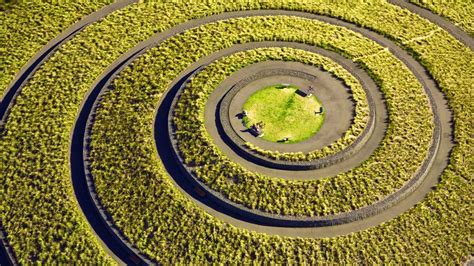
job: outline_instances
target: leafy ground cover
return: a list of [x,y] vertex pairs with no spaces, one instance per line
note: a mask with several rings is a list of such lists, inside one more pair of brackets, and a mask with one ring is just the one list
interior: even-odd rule
[[281,142],[286,139],[285,143],[296,143],[308,139],[318,132],[324,121],[325,113],[318,113],[322,105],[315,95],[307,97],[298,94],[299,87],[293,86],[283,87],[278,85],[264,88],[252,94],[246,101],[243,106],[243,110],[247,111],[247,115],[243,121],[246,127],[250,129],[252,125],[262,122],[265,124],[263,139],[274,142]]

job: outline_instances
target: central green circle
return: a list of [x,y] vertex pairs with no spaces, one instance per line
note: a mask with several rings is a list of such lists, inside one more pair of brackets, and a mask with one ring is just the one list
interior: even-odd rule
[[[318,132],[324,122],[325,116],[325,112],[319,100],[310,91],[301,89],[293,85],[281,84],[266,87],[259,90],[252,94],[246,101],[243,106],[243,123],[255,135],[261,134],[261,138],[272,142],[293,143],[299,142],[308,139]],[[258,130],[252,125],[257,125],[263,123],[263,128],[257,126]]]

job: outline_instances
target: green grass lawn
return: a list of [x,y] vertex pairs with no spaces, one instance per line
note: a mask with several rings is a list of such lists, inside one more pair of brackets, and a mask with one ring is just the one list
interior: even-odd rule
[[316,96],[304,97],[297,93],[298,89],[296,86],[290,86],[274,85],[259,90],[251,95],[246,101],[243,106],[243,110],[247,111],[247,117],[243,118],[243,122],[247,128],[261,121],[265,124],[262,138],[269,141],[276,142],[283,140],[285,138],[289,139],[284,143],[294,143],[306,140],[318,132],[325,119],[325,111],[321,114],[315,114],[315,111],[320,111],[321,104]]

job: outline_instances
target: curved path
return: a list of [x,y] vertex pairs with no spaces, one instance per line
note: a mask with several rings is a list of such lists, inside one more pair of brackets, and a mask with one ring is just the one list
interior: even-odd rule
[[15,255],[13,251],[9,245],[7,240],[5,231],[0,220],[0,265],[19,265],[15,262],[17,261]]
[[[179,97],[179,93],[185,88],[186,84],[195,74],[199,73],[200,68],[189,67],[188,79],[179,79],[182,84],[172,87],[171,91],[167,96],[173,98],[172,102],[164,101],[160,107],[155,122],[155,135],[156,147],[162,157],[165,154],[164,149],[168,155],[169,153],[168,149],[170,142],[172,147],[171,152],[175,158],[175,163],[168,161],[166,166],[168,170],[171,164],[173,168],[180,168],[185,177],[179,176],[172,176],[180,186],[184,186],[186,181],[194,186],[196,190],[205,192],[205,196],[215,205],[222,207],[227,214],[236,217],[243,217],[254,221],[258,224],[268,226],[291,227],[306,227],[329,226],[348,223],[375,215],[388,209],[414,191],[422,182],[433,163],[438,150],[440,138],[440,124],[435,103],[431,100],[434,111],[435,125],[432,142],[428,156],[416,174],[404,185],[400,189],[381,200],[370,205],[348,212],[333,215],[306,217],[300,217],[281,215],[276,215],[257,210],[253,210],[232,201],[220,193],[210,188],[195,175],[193,169],[188,167],[180,156],[177,141],[174,137],[173,127],[173,111]],[[210,64],[215,60],[220,58],[222,53],[226,54],[241,51],[241,49],[250,49],[255,46],[259,47],[263,43],[248,43],[243,45],[236,45],[213,54],[202,59],[197,62],[198,66]],[[291,43],[281,43],[277,42],[273,45],[268,42],[263,44],[267,46],[291,46],[295,45]],[[302,46],[302,48],[312,51],[313,46]],[[161,114],[162,109],[169,114],[166,121],[166,114]],[[426,88],[428,96],[431,98],[431,92]],[[168,124],[168,129],[164,128],[164,124]]]
[[[378,224],[389,219],[410,208],[426,195],[437,182],[438,174],[438,170],[441,171],[445,167],[451,145],[450,140],[450,131],[443,132],[443,140],[440,147],[440,154],[445,155],[441,157],[431,170],[435,174],[428,174],[428,180],[414,193],[404,200],[405,204],[400,203],[392,208],[382,218],[378,215],[368,218],[362,223],[353,223],[348,227],[334,227],[334,230],[326,229],[322,231],[318,231],[319,228],[311,228],[308,230],[297,228],[287,228],[283,229],[279,228],[275,231],[274,227],[262,227],[238,222],[234,223],[236,219],[226,217],[224,214],[216,213],[205,206],[202,206],[216,217],[219,217],[228,222],[252,230],[263,232],[273,233],[277,232],[283,235],[319,236],[344,234]],[[424,80],[427,76],[428,78],[424,83],[432,85],[434,83],[425,72],[423,68],[408,55],[407,53],[387,39],[367,30],[359,28],[353,24],[343,22],[336,19],[299,12],[281,11],[247,11],[222,14],[213,17],[214,19],[218,17],[223,18],[237,17],[257,15],[300,15],[305,17],[317,19],[334,24],[346,27],[372,37],[380,43],[389,47],[392,51],[400,54],[404,54],[403,60],[409,62],[412,70],[418,78]],[[105,85],[105,80],[110,80],[114,73],[122,68],[122,62],[129,62],[144,48],[158,40],[163,40],[167,34],[173,35],[185,27],[180,25],[165,33],[156,35],[152,41],[142,43],[121,57],[99,78],[95,87],[100,84]],[[443,123],[450,120],[450,114],[446,106],[441,93],[434,91],[434,98],[440,100],[437,101],[440,111],[440,117]],[[189,27],[197,25],[200,23],[205,23],[208,18],[189,22],[184,24]],[[78,146],[72,144],[71,149],[71,155],[78,153],[83,154],[83,149],[78,150]],[[8,98],[5,97],[1,103],[10,105],[14,97]],[[92,94],[85,102],[94,101],[94,95]],[[76,190],[84,188],[74,186]],[[76,126],[80,123],[85,123],[78,120]],[[379,219],[374,220],[373,217],[379,217]],[[70,164],[76,163],[73,159]],[[30,73],[34,72],[34,68],[32,68]],[[72,166],[71,169],[77,169]],[[201,205],[199,201],[196,202]],[[92,224],[91,220],[88,221]]]
[[76,197],[81,208],[89,223],[110,252],[127,265],[134,264],[155,264],[137,249],[129,244],[125,237],[116,229],[106,211],[102,208],[94,188],[93,180],[89,171],[88,164],[85,154],[87,151],[85,147],[89,142],[85,136],[85,132],[89,129],[92,117],[90,115],[93,105],[99,94],[100,90],[112,76],[114,72],[119,71],[126,63],[130,63],[137,53],[135,53],[118,65],[113,68],[112,71],[97,83],[81,105],[80,112],[75,123],[74,130],[71,137],[70,155],[71,169],[71,177]]
[[[205,125],[215,143],[232,161],[237,162],[253,172],[257,172],[276,177],[282,177],[292,179],[312,179],[327,176],[332,176],[355,167],[367,159],[379,145],[385,134],[388,118],[383,96],[375,83],[366,72],[355,63],[339,54],[316,47],[294,43],[282,43],[289,47],[309,51],[329,58],[354,76],[361,84],[365,92],[368,105],[370,109],[368,120],[366,127],[351,144],[338,152],[316,160],[295,162],[291,161],[278,160],[253,152],[246,148],[244,142],[234,130],[236,126],[225,119],[225,115],[215,110],[227,107],[232,97],[234,102],[238,94],[232,95],[238,87],[233,88],[224,96],[225,87],[229,85],[240,78],[245,78],[248,72],[255,73],[265,68],[263,64],[255,64],[237,72],[221,83],[209,97],[205,115]],[[348,125],[353,118],[353,111],[343,105],[339,101],[335,107],[329,103],[326,109],[326,121],[320,131],[312,138],[315,145],[320,144],[318,134],[327,135],[335,140],[328,131],[335,133],[339,138],[350,126],[340,125],[336,122],[331,120],[344,120],[344,115],[349,115]],[[326,74],[326,78],[333,82],[331,89],[342,90],[334,93],[344,97],[350,97],[341,81],[337,81],[331,74],[313,70],[312,74],[318,75],[318,80],[322,78],[322,74]],[[307,146],[302,149],[314,149],[311,140],[291,145],[298,147]],[[275,148],[270,147],[273,143],[267,142],[265,146],[259,146],[263,141],[256,145],[269,150],[275,150],[278,144],[274,144]],[[321,137],[321,142],[326,143],[325,137]],[[343,99],[348,102],[352,102],[352,99]],[[213,119],[218,115],[219,119]],[[330,118],[336,114],[337,117]],[[325,90],[321,88],[317,90]]]
[[409,2],[405,0],[388,0],[388,2],[392,4],[408,10],[413,13],[415,13],[420,16],[426,19],[444,29],[461,42],[467,46],[474,51],[474,39],[466,32],[457,26],[447,19],[434,13],[429,10],[423,8]]
[[[409,67],[420,80],[429,94],[435,94],[433,102],[437,102],[438,107],[434,106],[433,108],[442,113],[440,116],[445,130],[447,129],[448,134],[444,134],[441,142],[443,143],[440,147],[440,151],[437,155],[436,161],[428,174],[430,184],[426,186],[427,182],[423,183],[423,189],[416,191],[424,195],[430,191],[432,186],[436,185],[440,174],[446,165],[450,147],[451,147],[450,128],[450,113],[447,108],[446,103],[443,99],[443,95],[440,93],[435,84],[420,65],[416,62],[404,51],[393,43],[388,40],[369,31],[361,29],[349,24],[347,27],[354,30],[362,33],[367,36],[371,36],[380,43],[385,44],[390,47],[399,58],[406,63],[411,59],[414,63],[408,65]],[[159,149],[165,149],[166,143],[160,140],[160,136],[154,136],[157,141],[157,148],[164,161],[165,167],[168,163],[172,163],[165,157],[169,156],[169,150],[163,151]],[[186,78],[182,78],[183,76],[188,77],[195,70],[205,63],[199,62],[189,68],[190,70],[176,79],[175,86],[186,81]],[[408,197],[409,200],[404,201],[398,205],[407,209],[417,203],[415,202],[407,203],[416,197]],[[167,118],[160,116],[160,109],[167,109],[163,107],[169,100],[165,99],[161,104],[156,121],[160,121]],[[159,123],[155,123],[155,133],[161,134],[165,128]],[[193,192],[193,187],[189,188],[185,188],[187,192],[192,194],[195,198],[200,200],[199,193]],[[175,178],[172,167],[167,167],[167,170],[170,171],[171,175]],[[385,218],[390,215],[393,215],[392,209],[386,212]],[[426,165],[427,169],[434,162],[429,160]],[[379,222],[386,221],[382,216],[378,216]],[[433,153],[436,153],[437,145],[433,145],[434,149]],[[234,215],[234,217],[238,217],[238,219],[242,219],[242,215]],[[292,15],[300,15],[300,12],[293,12]],[[171,93],[172,94],[176,90],[174,86]],[[441,103],[444,108],[438,108]],[[305,232],[300,235],[308,236]],[[415,71],[417,67],[422,71]],[[180,181],[175,179],[180,186]],[[430,86],[426,85],[430,81]],[[210,199],[205,199],[207,203]],[[435,138],[435,143],[438,141]],[[263,227],[259,226],[260,230]],[[168,99],[171,96],[167,96]],[[233,214],[227,213],[227,214],[231,215]],[[345,24],[340,22],[338,23]]]
[[[80,20],[69,27],[45,45],[25,64],[17,74],[11,83],[6,89],[0,101],[0,138],[8,118],[9,113],[14,104],[17,97],[21,92],[22,87],[26,84],[40,66],[51,57],[56,50],[63,44],[72,38],[88,25],[97,21],[103,18],[109,14],[115,11],[133,3],[138,2],[138,0],[117,0],[117,1],[106,6],[84,17]],[[6,237],[7,233],[1,227],[0,232],[2,236],[0,239],[0,254],[7,254],[7,256],[0,256],[0,265],[11,264],[16,264],[16,258],[14,252],[9,245]]]
[[[338,140],[351,126],[354,114],[354,101],[351,96],[351,89],[344,86],[343,81],[338,80],[329,73],[312,66],[297,62],[268,61],[250,65],[236,72],[224,80],[214,91],[215,93],[228,94],[232,90],[237,90],[232,96],[226,109],[221,111],[228,117],[222,120],[230,124],[234,132],[243,140],[251,143],[262,149],[273,150],[280,152],[300,152],[307,153],[327,146]],[[238,116],[248,98],[254,93],[261,89],[276,84],[292,84],[299,88],[307,88],[312,85],[316,90],[315,95],[324,108],[326,117],[321,127],[314,135],[307,139],[296,143],[279,143],[257,138],[251,134]],[[243,85],[239,80],[245,81]],[[210,111],[215,114],[215,109]],[[209,103],[206,108],[210,108]]]
[[[425,196],[437,182],[440,173],[446,164],[448,152],[450,148],[450,134],[448,131],[443,139],[449,142],[443,141],[440,151],[445,151],[438,162],[431,170],[426,181],[418,188],[417,193],[413,193],[404,200],[383,213],[370,217],[364,220],[344,225],[325,228],[281,228],[273,226],[260,226],[257,224],[241,220],[242,217],[233,217],[225,213],[221,213],[217,206],[214,210],[206,199],[201,197],[194,191],[194,187],[184,186],[182,188],[188,196],[212,215],[232,224],[252,230],[274,234],[293,236],[318,237],[344,234],[379,224],[392,218],[404,211],[410,208]],[[410,58],[408,54],[389,40],[367,30],[358,27],[352,24],[329,18],[300,12],[261,10],[263,11],[248,11],[227,13],[198,20],[183,24],[169,31],[156,35],[147,41],[142,43],[125,54],[112,65],[98,80],[101,80],[108,75],[113,73],[114,66],[117,66],[128,58],[133,57],[135,53],[149,47],[176,33],[181,29],[185,29],[191,25],[197,26],[199,20],[202,24],[206,19],[209,23],[214,19],[222,19],[226,18],[259,15],[300,15],[306,17],[313,18],[349,28],[362,33],[373,38],[383,45],[388,46],[400,54],[404,54],[404,61],[414,60]],[[160,156],[171,175],[174,177],[182,175],[179,169],[168,166],[167,162],[175,161],[171,154],[161,150],[162,145],[159,150]],[[430,79],[421,66],[413,61],[411,69],[419,69],[415,73],[418,78],[423,79]],[[441,110],[445,113],[441,115],[443,122],[449,121],[450,114],[445,105]],[[184,71],[176,80],[175,85],[177,85],[188,77],[191,73]],[[173,100],[172,91],[167,94],[162,103]],[[71,152],[82,152],[82,149],[78,150],[71,146]],[[166,111],[166,105],[162,104],[159,108]],[[437,103],[444,103],[442,95],[438,92],[441,102]],[[159,114],[156,121],[160,120]],[[159,126],[164,123],[156,123]],[[198,68],[200,65],[191,67]],[[161,131],[156,129],[155,133]]]
[[15,103],[15,99],[21,91],[21,89],[28,81],[40,66],[51,57],[54,52],[63,44],[72,38],[88,25],[97,21],[103,18],[109,14],[115,11],[133,3],[138,2],[138,0],[119,0],[98,10],[86,16],[79,21],[68,28],[59,35],[50,41],[37,52],[22,68],[5,91],[0,102],[0,134],[1,134],[8,117],[9,111]]

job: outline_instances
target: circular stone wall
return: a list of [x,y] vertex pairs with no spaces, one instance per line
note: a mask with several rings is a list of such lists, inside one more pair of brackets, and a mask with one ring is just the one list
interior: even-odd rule
[[[262,62],[244,68],[223,81],[210,96],[206,110],[206,121],[215,121],[211,117],[217,113],[218,117],[216,125],[207,123],[207,128],[214,137],[221,136],[224,142],[241,156],[257,164],[277,169],[299,170],[322,169],[344,161],[357,151],[364,149],[358,156],[353,157],[354,162],[368,157],[383,135],[384,129],[385,110],[380,93],[375,84],[367,75],[355,74],[363,85],[361,90],[365,99],[360,99],[360,95],[354,93],[332,75],[315,67],[295,62]],[[276,79],[281,81],[296,82],[301,86],[320,86],[322,92],[319,97],[326,103],[326,121],[322,127],[321,132],[309,140],[296,144],[271,143],[257,138],[248,133],[236,115],[240,112],[244,99],[265,84],[271,84]],[[298,157],[288,159],[271,157],[264,154],[267,150],[276,152],[276,156],[294,154],[303,156],[303,160],[296,160]],[[313,51],[321,52],[332,59],[336,57],[339,63],[343,62],[347,70],[349,62],[335,55],[316,48],[302,47]],[[361,117],[360,110],[363,101],[368,102],[367,117]],[[357,136],[353,136],[353,127],[365,126]],[[329,152],[321,157],[314,156],[320,151],[335,149],[333,153]],[[351,140],[346,146],[339,142],[349,135]],[[356,113],[353,102],[356,95],[357,97]],[[217,128],[220,133],[215,135],[213,128]],[[354,125],[354,121],[358,121],[358,125]],[[354,119],[354,112],[358,118]],[[303,153],[307,154],[305,159]]]

